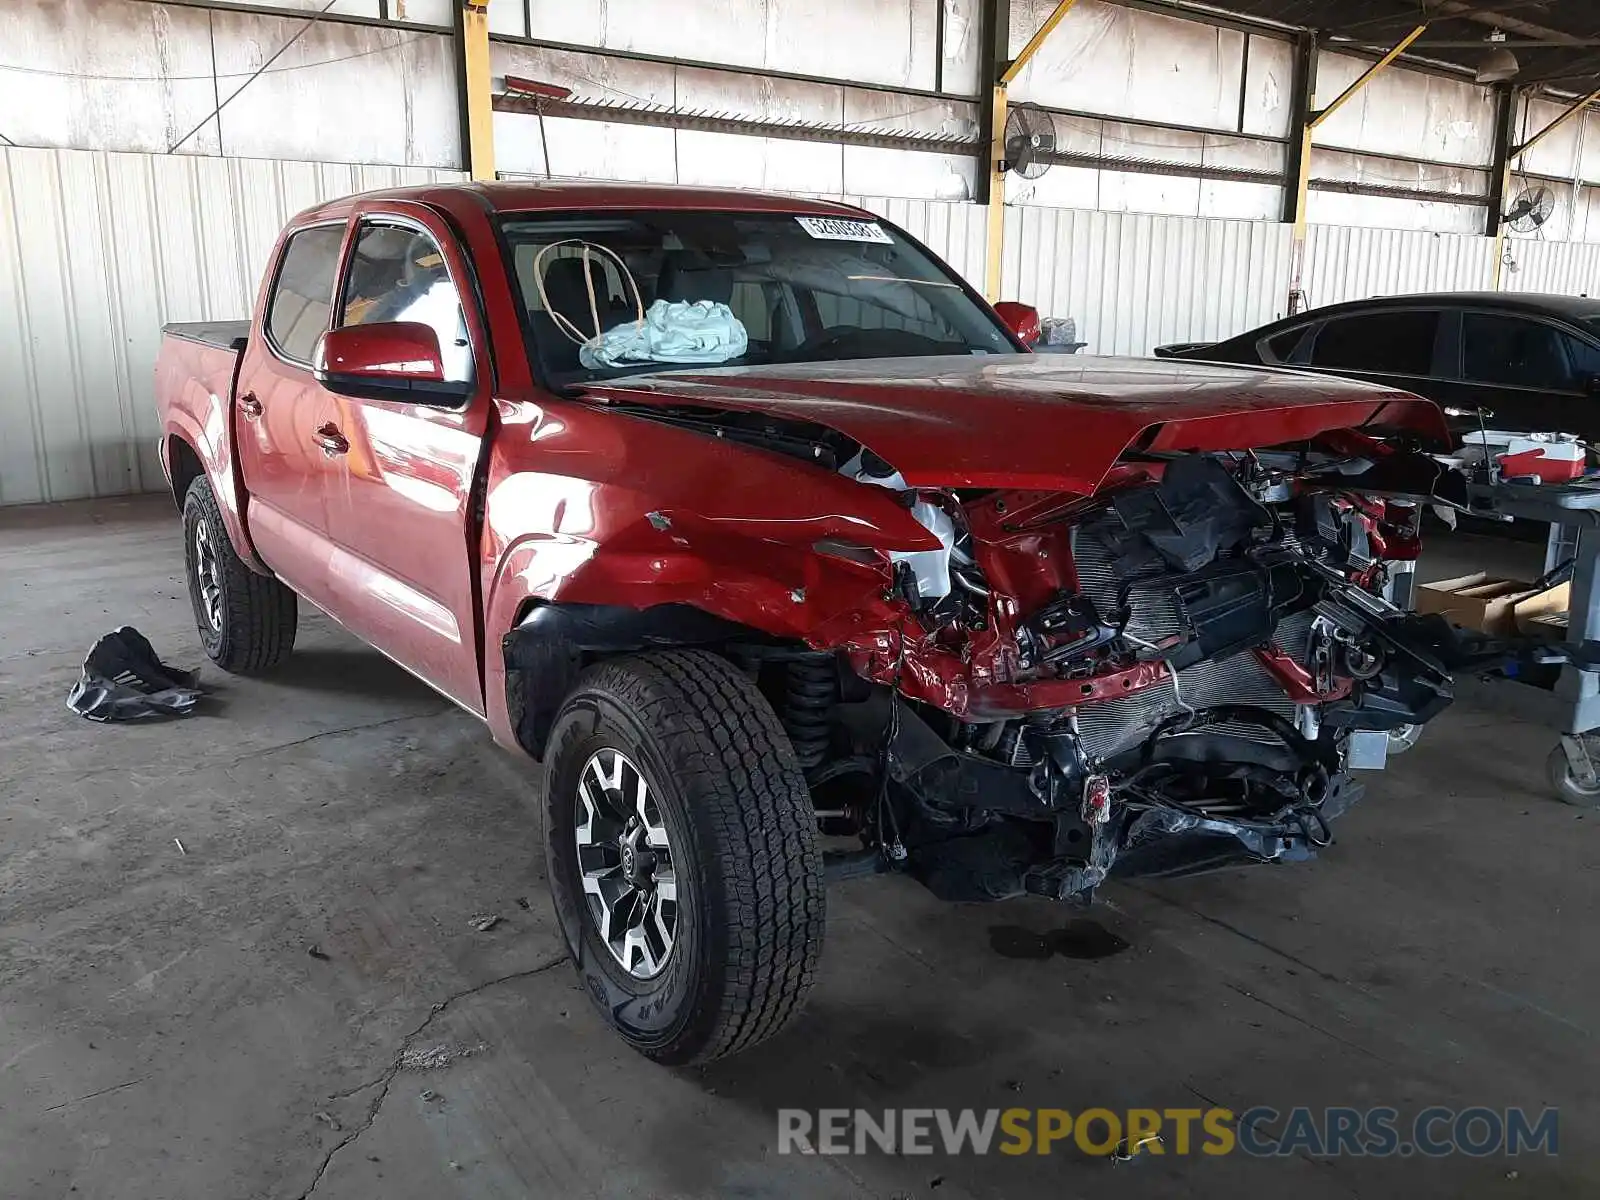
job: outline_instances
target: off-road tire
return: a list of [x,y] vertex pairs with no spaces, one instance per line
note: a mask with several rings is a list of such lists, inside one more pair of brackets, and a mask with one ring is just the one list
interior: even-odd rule
[[[545,839],[549,880],[556,913],[579,976],[601,1016],[641,1053],[666,1065],[704,1062],[748,1049],[782,1030],[799,1012],[814,980],[825,926],[825,893],[814,810],[794,752],[775,714],[753,682],[730,663],[706,651],[670,651],[618,658],[590,667],[567,697],[553,725],[546,755]],[[656,978],[633,977],[602,940],[581,885],[576,844],[579,775],[592,755],[606,749],[619,750],[639,768],[659,808],[671,846],[680,905],[676,939]]]
[[[184,500],[182,519],[188,587],[203,648],[210,659],[227,672],[244,675],[262,674],[278,666],[292,652],[297,628],[297,594],[276,579],[252,570],[235,552],[208,481],[203,476],[192,481]],[[202,538],[215,560],[215,585],[220,593],[218,620],[213,624],[203,590],[197,538]]]

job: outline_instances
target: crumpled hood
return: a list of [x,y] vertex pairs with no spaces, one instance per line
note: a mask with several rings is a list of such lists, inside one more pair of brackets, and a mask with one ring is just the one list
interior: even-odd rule
[[1434,403],[1398,389],[1278,368],[1248,368],[1170,360],[1027,354],[1023,355],[884,359],[672,371],[587,386],[582,394],[594,400],[749,411],[827,426],[859,442],[899,470],[911,486],[1005,488],[1093,492],[1126,448],[1186,452],[1243,449],[1296,441],[1330,430],[1366,427],[1370,432],[1409,430],[1444,449],[1449,437],[1443,414]]

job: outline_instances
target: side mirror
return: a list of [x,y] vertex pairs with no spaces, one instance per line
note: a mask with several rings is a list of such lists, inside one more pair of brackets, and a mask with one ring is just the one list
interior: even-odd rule
[[1042,330],[1038,311],[1033,306],[1011,301],[999,301],[993,306],[996,313],[1017,338],[1030,348],[1036,345],[1040,339]]
[[409,401],[416,403],[452,403],[469,393],[470,383],[446,381],[437,333],[431,326],[418,322],[399,321],[347,326],[327,331],[320,338],[313,361],[315,379],[330,391],[356,397]]

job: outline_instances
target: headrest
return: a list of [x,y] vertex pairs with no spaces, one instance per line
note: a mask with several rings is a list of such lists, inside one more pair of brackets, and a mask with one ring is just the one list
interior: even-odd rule
[[706,300],[728,304],[732,299],[733,275],[731,270],[696,264],[685,260],[682,256],[669,253],[665,258],[657,283],[657,298],[672,301],[691,301]]
[[[584,273],[584,261],[578,257],[554,258],[546,268],[544,274],[545,301],[548,307],[583,328],[587,327],[590,320],[590,301]],[[591,258],[588,264],[589,277],[593,284],[595,305],[603,320],[611,307],[608,286],[604,270],[600,263]]]

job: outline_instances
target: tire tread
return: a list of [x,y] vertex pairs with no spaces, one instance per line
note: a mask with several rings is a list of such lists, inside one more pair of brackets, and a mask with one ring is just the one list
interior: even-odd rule
[[711,860],[692,863],[713,909],[722,909],[726,939],[721,983],[699,999],[706,1008],[687,1023],[704,1041],[683,1057],[666,1047],[656,1058],[702,1062],[743,1051],[774,1035],[797,1016],[816,977],[825,924],[825,891],[812,802],[791,745],[777,717],[754,683],[726,660],[706,651],[684,650],[629,656],[599,664],[578,687],[605,690],[626,704],[657,737],[676,773],[679,789],[689,804]]
[[208,481],[202,476],[192,482],[186,497],[186,537],[190,505],[196,509],[194,519],[206,521],[223,576],[224,628],[212,660],[226,672],[243,675],[264,674],[281,664],[293,649],[297,629],[298,607],[296,594],[279,580],[251,569],[235,552]]

